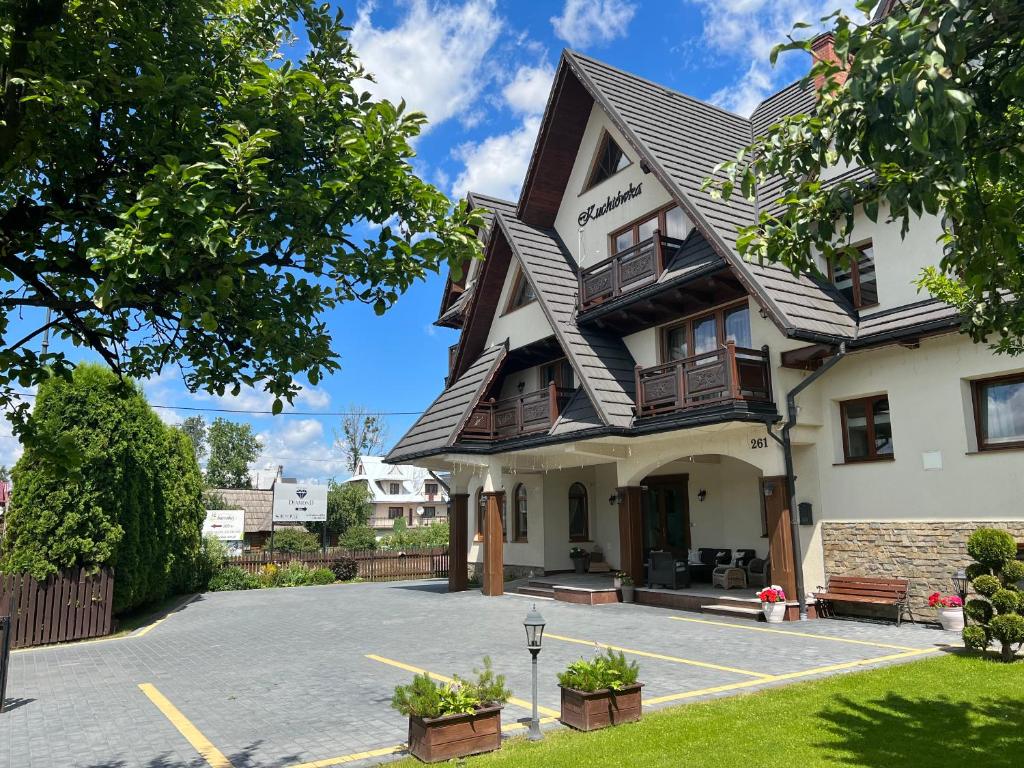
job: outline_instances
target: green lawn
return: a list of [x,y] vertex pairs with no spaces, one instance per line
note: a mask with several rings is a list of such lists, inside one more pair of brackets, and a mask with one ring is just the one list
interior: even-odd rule
[[[995,768],[1024,765],[1024,661],[1009,665],[978,658],[951,655],[890,667],[663,710],[646,715],[641,722],[584,734],[564,730],[548,734],[536,745],[519,738],[508,741],[500,751],[465,761],[467,768],[513,767],[518,768],[691,768],[849,766],[892,768],[907,766],[981,766]],[[403,768],[419,764],[410,758],[397,764]],[[508,722],[514,710],[505,709]]]

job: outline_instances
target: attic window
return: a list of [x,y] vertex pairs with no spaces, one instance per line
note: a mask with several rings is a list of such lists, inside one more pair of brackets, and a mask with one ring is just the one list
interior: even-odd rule
[[594,160],[590,174],[584,187],[584,191],[588,190],[619,172],[630,165],[630,161],[610,135],[606,131],[603,136]]
[[530,282],[526,278],[521,269],[517,269],[514,279],[512,289],[506,311],[506,313],[524,306],[534,301],[536,297]]

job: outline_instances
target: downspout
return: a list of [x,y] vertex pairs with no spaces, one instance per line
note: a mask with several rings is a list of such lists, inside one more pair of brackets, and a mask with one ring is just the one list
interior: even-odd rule
[[846,355],[846,343],[842,342],[836,354],[824,361],[820,367],[801,381],[786,394],[787,419],[781,431],[781,437],[778,441],[782,446],[784,454],[785,470],[790,511],[792,544],[794,549],[796,588],[798,597],[800,621],[807,620],[807,606],[802,565],[799,517],[795,510],[796,482],[790,433],[797,421],[797,412],[796,397],[834,366]]

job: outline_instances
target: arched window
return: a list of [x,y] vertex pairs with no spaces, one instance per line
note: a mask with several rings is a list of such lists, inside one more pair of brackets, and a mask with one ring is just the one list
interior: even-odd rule
[[527,497],[527,490],[525,484],[519,482],[514,491],[514,529],[515,541],[520,542],[526,542],[528,539],[528,520]]
[[569,535],[570,541],[589,541],[589,519],[586,487],[582,484],[577,482],[570,486],[568,498],[569,518]]

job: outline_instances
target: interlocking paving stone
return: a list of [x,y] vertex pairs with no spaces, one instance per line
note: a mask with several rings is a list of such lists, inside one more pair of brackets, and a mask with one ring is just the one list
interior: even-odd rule
[[[484,598],[476,591],[447,595],[444,584],[436,581],[349,585],[203,594],[143,636],[13,653],[8,691],[9,711],[0,716],[0,768],[204,768],[207,764],[137,686],[151,682],[238,768],[275,768],[388,747],[405,741],[407,722],[389,708],[392,687],[409,679],[409,672],[365,657],[374,654],[442,674],[469,674],[489,654],[518,697],[530,699],[530,667],[522,621],[531,601],[515,596]],[[736,670],[776,675],[898,654],[900,650],[750,630],[751,624],[723,619],[718,623],[676,621],[671,616],[709,619],[698,615],[633,605],[585,606],[538,600],[552,634],[733,668],[729,671],[640,656],[646,699],[749,681],[756,684],[738,689],[746,692],[768,684]],[[953,636],[923,626],[824,620],[780,625],[783,630],[925,649],[948,642]],[[560,701],[554,674],[575,658],[593,653],[592,647],[548,638],[540,657],[540,704],[556,710]],[[528,715],[525,709],[509,704],[503,717],[508,725]],[[361,765],[376,765],[382,758],[361,761]],[[687,701],[719,696],[707,693]]]

